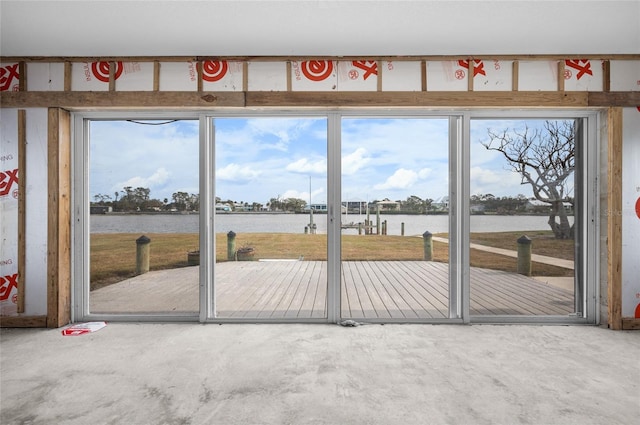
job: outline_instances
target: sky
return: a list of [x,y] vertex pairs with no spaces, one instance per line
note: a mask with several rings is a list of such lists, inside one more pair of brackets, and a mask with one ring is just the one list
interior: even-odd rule
[[[327,203],[327,119],[323,117],[276,118],[272,117],[215,118],[215,195],[223,200],[267,204],[270,199],[300,198],[313,203]],[[448,195],[449,172],[448,123],[447,118],[342,118],[341,142],[342,201],[405,200],[410,196],[436,200]],[[199,193],[199,122],[182,120],[175,122],[142,121],[138,123],[123,121],[92,121],[90,128],[90,196],[93,201],[96,194],[105,194],[113,197],[126,186],[150,188],[150,198],[170,199],[173,192]],[[505,121],[473,120],[471,128],[471,194],[491,194],[498,196],[532,195],[530,186],[521,184],[519,175],[511,171],[500,153],[485,149],[479,142],[487,140],[487,128],[497,129],[522,127],[525,121]],[[528,121],[530,126],[543,121]]]

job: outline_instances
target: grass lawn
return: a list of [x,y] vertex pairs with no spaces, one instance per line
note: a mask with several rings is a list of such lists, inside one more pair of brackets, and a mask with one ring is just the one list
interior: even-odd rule
[[[111,234],[92,234],[90,252],[91,290],[135,276],[136,241],[140,234]],[[254,246],[256,259],[284,259],[327,260],[327,236],[323,234],[318,235],[265,233],[237,234],[236,249],[245,246]],[[418,237],[367,235],[343,235],[342,240],[342,260],[423,260],[423,239]],[[187,253],[198,249],[198,234],[173,234],[159,233],[145,235],[151,239],[150,250],[150,270],[170,269],[187,266]],[[573,241],[556,241],[549,232],[526,232],[533,241],[533,253],[568,259],[573,259]],[[471,249],[471,266],[516,272],[516,259]],[[517,250],[516,240],[522,232],[471,234],[471,242]],[[574,271],[533,262],[533,275],[550,276],[572,276]],[[218,261],[227,261],[227,234],[217,234],[216,255]],[[434,261],[448,262],[448,244],[434,242]]]

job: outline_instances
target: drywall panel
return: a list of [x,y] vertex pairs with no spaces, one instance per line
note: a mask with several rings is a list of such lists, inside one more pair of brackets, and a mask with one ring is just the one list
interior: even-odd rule
[[473,91],[512,91],[513,82],[513,61],[486,60],[475,61],[474,68],[474,72]]
[[202,87],[204,91],[243,91],[243,63],[238,61],[219,61],[210,60],[202,62]]
[[197,71],[195,62],[162,62],[160,65],[160,91],[197,91]]
[[355,61],[339,61],[337,73],[338,79],[338,91],[376,91],[378,84],[378,61],[360,60]]
[[[73,63],[71,73],[71,91],[108,91],[109,87],[109,62],[94,62],[90,63],[82,62],[77,63]],[[116,70],[116,78],[122,71],[121,64]]]
[[115,87],[117,91],[153,91],[154,66],[153,62],[117,62],[115,76]]
[[0,63],[0,91],[19,91],[19,64],[15,62],[13,63]]
[[0,214],[2,218],[0,225],[0,315],[17,315],[18,233],[18,179],[26,178],[25,186],[26,194],[26,268],[23,272],[25,281],[25,315],[45,315],[47,302],[47,263],[47,141],[47,110],[42,108],[36,109],[27,109],[26,122],[27,155],[26,170],[18,170],[18,114],[16,109],[0,108]]
[[337,90],[338,81],[337,74],[337,62],[329,60],[311,60],[307,61],[291,61],[291,87],[293,91],[332,91]]
[[468,80],[467,82],[469,68],[468,61],[437,61],[433,62],[427,62],[427,91],[468,91]]
[[28,63],[26,68],[27,80],[27,91],[64,91],[64,63],[46,63],[34,62],[32,63]]
[[383,91],[421,91],[422,87],[422,63],[417,61],[384,61],[381,71],[382,79],[382,87]]
[[623,115],[623,143],[622,186],[622,312],[622,317],[640,318],[640,261],[638,261],[640,253],[640,107],[636,108],[624,108]]
[[615,60],[610,62],[611,91],[640,91],[640,61],[625,61]]
[[567,59],[564,65],[564,85],[565,91],[603,91],[603,61],[599,60],[577,59]]
[[249,62],[247,67],[248,69],[248,91],[287,91],[287,62]]
[[558,61],[520,61],[519,66],[518,91],[554,91],[558,90]]

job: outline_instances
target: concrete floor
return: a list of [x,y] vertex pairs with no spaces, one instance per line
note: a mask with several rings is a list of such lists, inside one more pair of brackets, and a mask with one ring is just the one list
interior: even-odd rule
[[345,328],[337,325],[295,325],[133,324],[110,323],[102,330],[82,336],[62,336],[60,330],[0,329],[0,423],[5,424],[381,424],[637,424],[640,417],[640,331],[616,332],[592,326],[372,325]]

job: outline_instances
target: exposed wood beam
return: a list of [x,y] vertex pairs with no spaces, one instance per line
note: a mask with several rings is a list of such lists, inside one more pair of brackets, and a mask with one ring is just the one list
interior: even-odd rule
[[[151,62],[155,61],[164,62],[193,62],[209,60],[215,60],[268,62],[279,61],[303,61],[311,59],[318,60],[329,60],[350,61],[363,59],[381,61],[447,61],[465,59],[470,55],[425,55],[373,56],[369,55],[351,56],[247,56],[121,56],[90,56],[76,57],[54,56],[0,56],[0,62],[17,62],[21,61],[32,62],[95,62],[100,61]],[[489,60],[563,60],[577,56],[574,54],[570,55],[512,54],[473,54],[474,59]],[[600,54],[579,55],[590,60],[640,60],[640,54]]]
[[610,328],[616,330],[622,329],[622,184],[622,149],[623,145],[622,134],[623,117],[622,108],[610,108],[608,112],[608,175],[607,179],[608,209],[607,220],[608,292],[608,319]]
[[380,93],[358,92],[247,92],[246,97],[246,107],[273,107],[282,106],[307,107],[445,107],[587,107],[587,92],[562,93],[552,92],[520,92],[516,93],[508,92],[384,92]]
[[51,327],[59,327],[70,323],[71,291],[71,127],[70,112],[58,108],[49,108],[48,121],[48,212],[47,235],[47,317],[46,326]]
[[26,110],[22,109],[18,111],[18,167],[19,171],[18,188],[18,262],[17,307],[17,313],[25,313],[26,249],[26,210],[27,176],[27,161]]
[[195,107],[199,108],[215,106],[220,107],[244,107],[244,92],[170,92],[136,91],[126,92],[75,92],[1,92],[0,101],[3,107],[53,107],[78,108],[98,107],[105,108],[116,107],[120,108],[137,107]]
[[46,327],[47,321],[47,316],[0,316],[0,327],[13,328],[39,328]]
[[620,107],[636,107],[640,106],[640,92],[588,92],[588,106],[599,107],[609,107],[613,106]]

